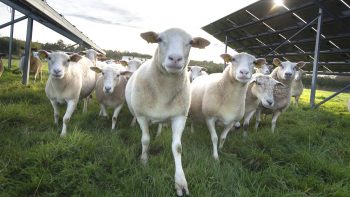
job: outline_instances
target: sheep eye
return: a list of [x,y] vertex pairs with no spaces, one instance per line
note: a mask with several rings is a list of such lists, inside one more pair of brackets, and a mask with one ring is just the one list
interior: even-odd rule
[[68,59],[67,62],[70,62],[72,60]]
[[118,77],[121,75],[117,74],[117,78]]
[[104,72],[102,72],[102,75],[104,75]]
[[51,60],[51,57],[48,56],[47,59],[50,60]]
[[255,83],[258,85],[262,85],[263,84],[259,82]]
[[193,40],[192,40],[188,43],[191,45],[193,45]]
[[158,42],[162,42],[162,38],[158,37],[157,40]]

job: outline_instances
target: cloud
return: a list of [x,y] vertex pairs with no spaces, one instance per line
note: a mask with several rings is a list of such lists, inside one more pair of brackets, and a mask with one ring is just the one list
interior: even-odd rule
[[64,14],[64,16],[69,16],[81,18],[83,19],[97,23],[112,25],[128,27],[135,28],[142,28],[142,27],[134,25],[125,24],[111,20],[109,20],[102,18],[95,17],[81,14]]

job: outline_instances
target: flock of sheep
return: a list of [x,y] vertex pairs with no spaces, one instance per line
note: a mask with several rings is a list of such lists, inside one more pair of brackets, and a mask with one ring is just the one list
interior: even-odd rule
[[[191,47],[202,49],[211,43],[202,37],[193,37],[181,29],[173,28],[160,33],[150,32],[141,33],[141,37],[149,43],[157,43],[158,46],[152,59],[143,63],[136,60],[128,62],[98,61],[98,53],[91,49],[86,51],[84,56],[77,54],[67,54],[63,52],[55,52],[39,51],[37,56],[48,61],[49,76],[45,90],[54,110],[54,122],[58,125],[59,117],[58,103],[67,103],[67,109],[63,117],[61,136],[67,135],[67,125],[80,99],[84,100],[83,112],[87,110],[87,105],[93,91],[95,90],[97,99],[100,104],[100,116],[107,116],[106,107],[113,108],[112,125],[112,131],[116,127],[118,115],[124,105],[125,101],[134,118],[133,123],[137,121],[142,131],[142,146],[141,161],[146,164],[148,160],[148,153],[150,141],[149,125],[153,123],[159,123],[159,134],[163,123],[171,122],[172,134],[172,151],[175,162],[175,187],[177,195],[189,194],[188,186],[182,166],[181,155],[182,151],[181,138],[187,118],[191,119],[191,130],[194,131],[194,126],[198,121],[206,124],[210,133],[213,147],[213,157],[219,160],[218,147],[222,148],[228,133],[232,128],[240,126],[240,122],[243,118],[244,135],[246,137],[250,120],[255,113],[256,117],[255,130],[259,126],[261,114],[272,114],[272,124],[271,129],[274,133],[277,119],[288,107],[292,96],[298,101],[303,89],[301,79],[302,73],[301,69],[305,63],[301,61],[296,63],[287,61],[283,62],[277,58],[272,61],[276,68],[270,73],[271,69],[264,58],[258,58],[246,53],[241,53],[233,55],[225,54],[220,55],[228,65],[222,73],[207,74],[205,68],[197,66],[188,67],[190,51]],[[216,128],[217,123],[223,125],[224,129],[218,139]],[[34,71],[36,77],[42,71],[41,68]],[[252,74],[256,68],[256,73]]]

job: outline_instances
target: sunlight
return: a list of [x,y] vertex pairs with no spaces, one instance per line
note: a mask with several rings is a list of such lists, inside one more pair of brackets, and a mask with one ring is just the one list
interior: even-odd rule
[[275,5],[278,6],[284,6],[283,0],[274,0]]

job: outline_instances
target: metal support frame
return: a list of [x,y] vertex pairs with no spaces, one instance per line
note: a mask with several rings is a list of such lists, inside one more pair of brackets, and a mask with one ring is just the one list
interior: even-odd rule
[[[229,36],[225,35],[225,55],[227,53],[227,49],[228,45],[227,40],[228,42],[228,37]],[[226,68],[227,64],[224,60],[224,70]]]
[[301,32],[307,28],[311,25],[317,20],[318,20],[319,16],[317,16],[317,17],[305,25],[299,30],[287,39],[286,39],[276,47],[268,53],[265,56],[265,57],[274,52],[279,48],[289,41],[296,36]]
[[[13,24],[19,22],[28,18],[27,16],[23,16],[16,19],[12,20],[11,21],[6,23],[2,25],[0,25],[0,29],[4,28]],[[13,8],[12,8],[13,10],[15,9]]]
[[10,30],[9,45],[8,63],[8,68],[11,69],[12,65],[11,67],[12,59],[12,55],[13,41],[14,25],[13,21],[14,22],[15,13],[15,9],[12,8],[11,18],[11,22],[12,22]]
[[331,99],[339,94],[343,92],[349,88],[350,88],[350,84],[347,85],[340,90],[330,96],[326,98],[322,101],[316,105],[315,104],[314,109],[318,108],[319,106]]
[[32,37],[33,23],[33,19],[29,17],[27,23],[27,31],[25,47],[24,64],[23,74],[22,79],[22,84],[27,85],[28,85],[29,80],[30,66],[30,59],[31,45]]
[[315,50],[313,66],[313,71],[311,85],[310,104],[311,108],[314,109],[315,107],[315,97],[316,93],[317,77],[318,67],[320,51],[320,40],[322,24],[322,8],[319,8],[319,14],[318,18],[317,29],[315,45]]

